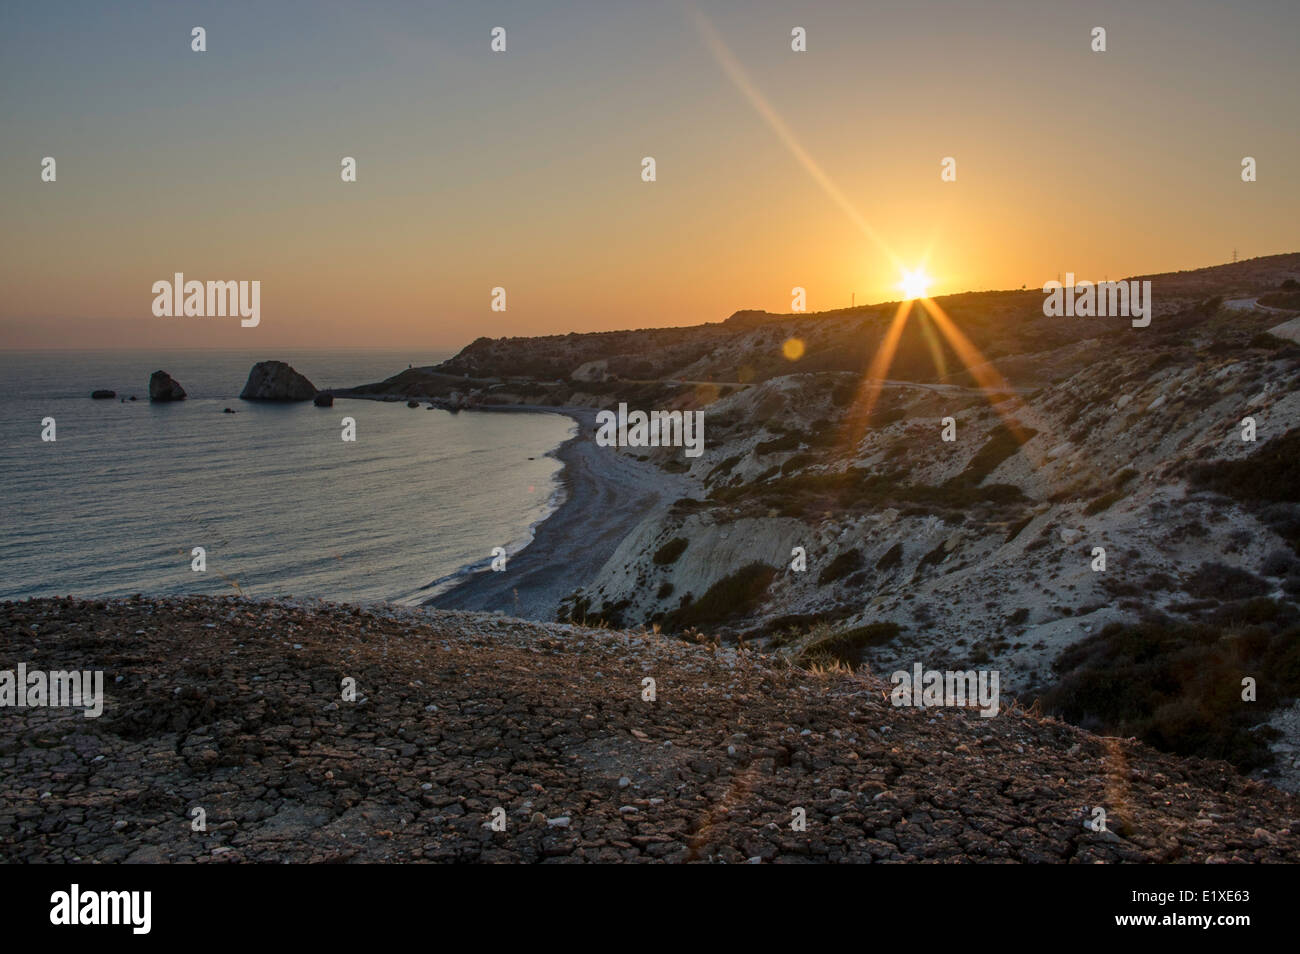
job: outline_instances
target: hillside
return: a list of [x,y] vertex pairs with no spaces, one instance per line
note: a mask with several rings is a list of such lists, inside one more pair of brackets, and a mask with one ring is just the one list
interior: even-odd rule
[[[652,506],[593,577],[577,579],[557,618],[741,638],[796,659],[829,633],[851,634],[842,661],[887,670],[921,658],[937,668],[997,668],[1007,689],[1100,732],[1138,735],[1173,751],[1217,757],[1296,789],[1300,784],[1300,619],[1299,332],[1290,299],[1300,275],[1300,253],[1149,277],[1155,309],[1150,327],[1134,329],[1126,318],[1045,318],[1041,290],[975,293],[942,297],[937,303],[987,363],[964,362],[937,321],[912,314],[884,380],[863,379],[898,305],[890,304],[812,315],[738,313],[723,323],[687,328],[477,341],[438,369],[414,369],[357,394],[443,396],[448,382],[480,404],[704,409],[706,453],[691,460],[674,448],[623,451],[687,482],[681,497]],[[1246,676],[1259,683],[1258,701],[1244,705],[1239,691]],[[941,440],[945,417],[955,422],[955,441]],[[1242,440],[1244,419],[1254,421],[1255,441]],[[803,354],[792,360],[783,346],[799,340]],[[806,552],[807,569],[795,568],[795,547]],[[1126,687],[1118,695],[1100,672]]]

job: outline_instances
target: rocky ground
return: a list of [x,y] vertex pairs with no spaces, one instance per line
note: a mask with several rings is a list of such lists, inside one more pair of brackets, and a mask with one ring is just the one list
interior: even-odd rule
[[[107,699],[98,720],[67,709],[0,708],[0,862],[623,861],[767,861],[1300,861],[1300,799],[1238,775],[1224,763],[1177,759],[1128,740],[1099,738],[1067,725],[1005,708],[991,720],[965,710],[894,708],[879,681],[862,674],[808,673],[761,654],[656,636],[466,613],[245,601],[233,598],[130,599],[102,601],[45,600],[0,604],[0,669],[104,669]],[[1085,826],[1097,806],[1106,809],[1107,832]],[[344,701],[339,687],[355,678],[357,701]],[[807,831],[790,829],[795,809],[806,812]],[[505,831],[488,827],[495,808],[504,809]],[[642,699],[645,678],[656,680],[656,701]],[[192,831],[195,808],[206,814],[206,831]]]

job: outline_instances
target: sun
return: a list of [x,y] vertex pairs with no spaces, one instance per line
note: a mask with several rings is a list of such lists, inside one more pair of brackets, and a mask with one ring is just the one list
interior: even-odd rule
[[907,300],[913,300],[927,297],[928,291],[931,281],[930,277],[926,274],[923,268],[918,268],[912,271],[904,270],[899,287],[903,290]]

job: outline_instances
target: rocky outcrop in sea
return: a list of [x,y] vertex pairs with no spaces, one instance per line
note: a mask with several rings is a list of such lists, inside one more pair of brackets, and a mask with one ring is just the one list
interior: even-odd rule
[[184,400],[187,395],[183,387],[166,372],[162,370],[158,370],[151,375],[149,385],[149,401],[158,403]]
[[306,377],[282,361],[271,360],[257,363],[252,368],[245,386],[240,395],[241,399],[254,401],[291,402],[312,400],[317,395],[317,389]]

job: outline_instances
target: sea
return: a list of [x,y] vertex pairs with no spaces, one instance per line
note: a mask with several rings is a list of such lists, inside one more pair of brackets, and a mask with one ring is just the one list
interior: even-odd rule
[[[448,412],[398,403],[337,399],[333,407],[245,402],[238,398],[254,362],[284,359],[320,389],[377,382],[409,367],[436,364],[450,355],[440,353],[365,351],[240,352],[0,351],[0,600],[59,595],[79,596],[219,594],[259,597],[313,597],[344,602],[419,602],[468,573],[488,568],[498,546],[511,555],[529,543],[534,529],[561,501],[560,463],[552,453],[577,430],[572,419],[552,413]],[[166,370],[189,394],[181,403],[150,404],[148,382],[155,370]],[[355,418],[355,442],[342,440],[344,417]],[[113,400],[91,400],[96,388],[117,391]],[[202,548],[205,568],[196,571],[196,548]]]

